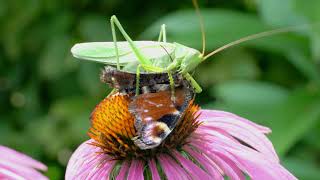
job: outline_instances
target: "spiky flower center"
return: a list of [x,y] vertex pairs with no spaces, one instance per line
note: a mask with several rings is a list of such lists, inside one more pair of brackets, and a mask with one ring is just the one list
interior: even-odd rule
[[117,93],[107,97],[99,104],[95,108],[91,115],[91,126],[88,133],[91,138],[95,140],[92,144],[101,148],[101,153],[105,153],[117,159],[124,159],[139,158],[146,159],[151,158],[160,153],[164,153],[169,152],[173,149],[178,149],[187,143],[187,138],[196,130],[200,123],[197,120],[199,107],[191,101],[191,102],[176,126],[169,136],[165,139],[161,145],[155,148],[146,150],[141,150],[138,146],[137,147],[131,139],[137,135],[134,125],[135,118],[129,111],[128,107],[131,100],[129,96],[123,94]]

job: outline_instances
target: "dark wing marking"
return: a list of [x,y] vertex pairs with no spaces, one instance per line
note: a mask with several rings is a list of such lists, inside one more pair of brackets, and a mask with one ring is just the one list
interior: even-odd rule
[[132,100],[129,105],[129,110],[135,117],[135,127],[138,133],[136,138],[134,140],[135,144],[139,146],[142,149],[150,149],[155,147],[162,143],[162,142],[171,132],[174,128],[192,99],[193,99],[193,91],[190,91],[190,88],[175,88],[174,101],[172,100],[171,95],[172,95],[170,90],[166,91],[161,91],[154,93],[148,93],[137,96],[132,97]]

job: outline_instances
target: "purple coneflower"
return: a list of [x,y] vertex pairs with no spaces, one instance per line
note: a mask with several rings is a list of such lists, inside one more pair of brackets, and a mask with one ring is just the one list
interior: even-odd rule
[[47,171],[47,167],[43,164],[23,154],[9,148],[0,145],[0,179],[17,180],[44,180],[49,179],[43,175],[39,172],[37,170]]
[[160,146],[150,150],[141,150],[132,142],[131,138],[135,136],[134,122],[134,118],[128,110],[128,105],[129,101],[127,96],[116,94],[105,99],[96,107],[91,116],[91,127],[89,133],[91,139],[81,144],[74,153],[69,161],[66,173],[66,180],[77,179],[130,179],[135,180],[152,179],[156,180],[161,179],[202,179],[200,180],[212,179],[223,180],[225,176],[235,180],[249,178],[260,180],[270,180],[275,179],[288,180],[297,179],[281,165],[272,144],[264,134],[271,133],[270,129],[256,124],[233,114],[221,111],[207,110],[200,110],[198,106],[191,103],[180,120],[176,127]]

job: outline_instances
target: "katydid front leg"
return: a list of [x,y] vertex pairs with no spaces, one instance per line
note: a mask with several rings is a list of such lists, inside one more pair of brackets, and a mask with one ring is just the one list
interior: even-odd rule
[[[173,77],[171,73],[171,71],[173,68],[171,69],[167,68],[166,67],[165,72],[167,72],[169,79],[170,86],[171,92],[171,99],[174,103],[175,101],[175,83]],[[165,51],[172,61],[172,63],[167,67],[171,66],[170,67],[175,65],[176,63],[177,65],[176,61],[174,61],[166,49],[161,45],[160,45]],[[166,38],[166,33],[165,26],[163,23],[162,27],[162,31],[161,30],[160,33],[161,36],[161,32],[163,32],[163,39],[165,42]],[[159,39],[160,41],[160,37],[159,35]]]
[[140,81],[140,71],[141,65],[140,63],[137,67],[136,72],[136,91],[135,96],[138,96],[139,94],[140,89],[139,85]]
[[169,80],[171,92],[171,100],[175,103],[176,102],[175,93],[175,83],[172,75],[170,71],[166,72],[168,73]]
[[161,42],[161,40],[161,38],[163,43],[164,41],[166,44],[166,26],[164,23],[161,27],[159,35],[158,42]]

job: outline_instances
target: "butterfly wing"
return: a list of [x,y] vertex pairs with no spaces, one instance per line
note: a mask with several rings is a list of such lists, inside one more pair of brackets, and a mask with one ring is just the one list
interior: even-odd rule
[[133,99],[129,106],[129,110],[135,117],[135,127],[138,133],[138,137],[135,139],[135,143],[142,149],[149,149],[157,146],[169,135],[176,125],[182,114],[186,106],[185,104],[188,104],[191,99],[187,93],[186,95],[185,89],[176,89],[174,98],[174,102],[171,97],[171,91],[162,91],[155,93],[148,93],[133,97]]

